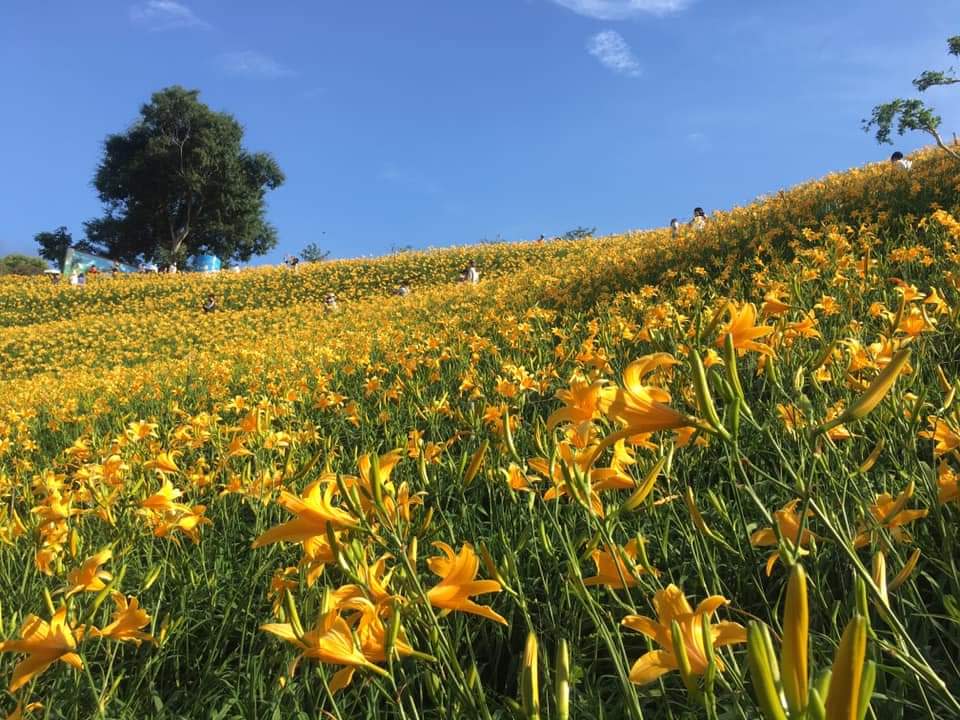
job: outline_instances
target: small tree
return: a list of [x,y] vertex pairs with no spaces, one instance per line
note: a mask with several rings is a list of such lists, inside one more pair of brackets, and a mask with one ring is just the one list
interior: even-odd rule
[[65,226],[61,226],[52,232],[42,232],[38,233],[34,236],[34,240],[39,247],[39,253],[40,257],[52,262],[61,263],[68,249],[74,246],[72,236]]
[[317,243],[309,243],[300,253],[300,258],[306,262],[321,262],[326,260],[330,255],[330,251],[321,249]]
[[[960,161],[960,154],[944,142],[939,131],[942,119],[934,110],[919,99],[908,99],[898,98],[887,103],[875,106],[869,119],[863,120],[863,128],[866,133],[876,128],[875,136],[878,143],[891,143],[890,136],[895,127],[897,135],[903,135],[908,131],[924,131],[933,138],[938,146],[955,159]],[[932,87],[952,85],[960,83],[960,79],[954,75],[955,70],[951,67],[948,71],[925,71],[912,82],[919,92],[924,92]],[[960,57],[960,36],[955,36],[948,39],[948,54]]]
[[560,239],[565,240],[578,240],[592,237],[596,231],[596,227],[590,228],[579,226],[560,235]]
[[0,275],[38,275],[43,273],[47,267],[46,263],[42,258],[16,254],[10,254],[0,259]]

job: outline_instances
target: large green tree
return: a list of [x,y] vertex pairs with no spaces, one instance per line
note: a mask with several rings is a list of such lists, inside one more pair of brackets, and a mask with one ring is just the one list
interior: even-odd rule
[[242,146],[244,129],[230,114],[214,111],[199,100],[199,91],[173,86],[154,93],[150,102],[142,106],[139,119],[125,132],[108,136],[93,183],[105,208],[104,216],[84,224],[91,248],[113,258],[133,262],[138,258],[176,260],[190,254],[215,254],[223,259],[245,261],[276,246],[276,231],[265,219],[265,194],[283,184],[284,176],[276,161],[267,153],[251,153]]
[[[895,130],[900,136],[909,131],[920,131],[929,134],[940,148],[960,162],[960,154],[955,145],[952,147],[943,140],[940,131],[942,120],[935,110],[919,99],[915,98],[910,99],[898,98],[888,102],[875,106],[869,119],[863,120],[863,129],[868,132],[875,129],[875,137],[879,143],[890,143],[891,133]],[[924,92],[933,87],[960,84],[960,77],[955,76],[955,71],[952,67],[947,71],[924,71],[912,83],[919,92]],[[948,53],[956,57],[960,57],[960,36],[954,36],[947,39]]]

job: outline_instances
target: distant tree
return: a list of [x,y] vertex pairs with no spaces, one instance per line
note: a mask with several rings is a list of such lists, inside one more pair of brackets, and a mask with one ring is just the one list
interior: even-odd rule
[[88,240],[94,250],[120,260],[132,262],[139,258],[177,261],[190,254],[214,254],[225,260],[245,261],[276,246],[276,231],[265,219],[265,194],[283,184],[284,176],[275,160],[267,153],[251,153],[242,147],[244,129],[230,114],[213,111],[198,99],[199,91],[173,86],[155,93],[149,102],[141,107],[139,119],[125,132],[108,136],[94,182],[106,214],[84,224]]
[[596,231],[596,227],[588,228],[581,226],[575,228],[564,233],[560,237],[561,240],[578,240],[593,236]]
[[[895,128],[898,135],[903,135],[908,131],[924,131],[933,138],[938,146],[955,159],[960,161],[960,153],[946,144],[942,138],[939,130],[942,120],[933,109],[920,100],[898,98],[889,102],[875,106],[869,119],[863,119],[863,130],[869,132],[875,128],[875,136],[878,143],[891,143],[890,135]],[[960,80],[955,74],[955,70],[951,67],[948,71],[925,71],[912,82],[919,92],[924,92],[932,87],[959,84]],[[949,54],[960,58],[960,36],[954,36],[947,40]]]
[[321,262],[326,260],[331,254],[329,250],[324,250],[316,243],[309,243],[300,253],[300,258],[306,262]]
[[390,254],[399,254],[403,253],[412,252],[416,249],[414,246],[410,244],[399,246],[395,244],[392,244],[390,250]]
[[33,236],[33,240],[40,248],[38,255],[44,259],[57,263],[63,262],[63,257],[70,248],[87,251],[96,251],[97,249],[84,241],[74,242],[72,236],[65,226],[61,225],[55,231],[38,233]]
[[43,273],[47,269],[47,264],[42,258],[23,255],[21,254],[10,254],[0,259],[0,275],[38,275]]

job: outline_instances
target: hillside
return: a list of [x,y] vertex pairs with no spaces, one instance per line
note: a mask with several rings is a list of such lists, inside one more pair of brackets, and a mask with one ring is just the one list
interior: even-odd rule
[[[50,717],[331,717],[346,718],[533,717],[528,633],[539,642],[539,704],[542,718],[564,717],[561,676],[568,675],[570,718],[760,717],[780,717],[762,699],[765,676],[777,700],[833,709],[861,699],[860,673],[873,678],[871,712],[877,717],[960,717],[959,420],[954,402],[960,369],[960,166],[926,150],[907,173],[882,163],[833,175],[715,215],[702,232],[660,230],[563,243],[491,245],[210,276],[100,278],[83,289],[0,277],[0,639],[29,634],[29,614],[48,620],[62,605],[62,655],[78,645],[83,671],[56,663],[1,704],[42,700]],[[761,627],[768,627],[783,676],[757,664]],[[484,273],[477,287],[452,282],[469,257]],[[714,661],[704,643],[703,618],[684,604],[683,596],[713,619]],[[808,586],[809,671],[798,598]],[[18,678],[11,644],[0,658],[0,677]],[[670,620],[675,618],[689,668],[681,673]],[[136,598],[146,615],[123,614],[128,602],[113,589]],[[839,653],[831,684],[814,682],[833,662]],[[216,313],[199,310],[208,293],[219,299]],[[324,312],[325,293],[337,293],[339,310]],[[408,298],[390,294],[405,279],[414,290]]]

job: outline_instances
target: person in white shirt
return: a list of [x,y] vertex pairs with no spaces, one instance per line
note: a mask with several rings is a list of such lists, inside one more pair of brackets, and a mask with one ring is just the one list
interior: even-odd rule
[[677,218],[673,218],[670,222],[671,233],[673,238],[679,237],[680,227],[680,223]]
[[337,310],[338,306],[335,294],[331,292],[326,294],[324,301],[325,306],[328,311],[332,311]]
[[912,161],[905,158],[902,152],[897,151],[892,154],[890,159],[893,164],[908,171],[912,169]]
[[466,276],[466,282],[472,284],[476,284],[479,282],[480,274],[475,265],[475,261],[471,259],[469,262],[465,272]]
[[168,273],[172,274],[176,274],[178,272],[177,267],[175,263],[171,263],[168,269]]
[[70,276],[69,281],[70,286],[79,286],[79,273],[75,270]]
[[693,213],[693,217],[690,224],[695,230],[703,230],[706,225],[706,218],[704,210],[700,207],[696,207]]

